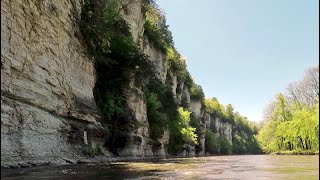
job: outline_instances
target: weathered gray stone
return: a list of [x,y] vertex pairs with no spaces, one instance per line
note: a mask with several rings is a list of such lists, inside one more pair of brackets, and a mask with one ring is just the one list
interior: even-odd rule
[[88,145],[88,143],[87,132],[85,130],[83,135],[84,143],[86,145]]
[[21,163],[17,164],[22,168],[25,168],[32,167],[32,165],[28,163]]
[[87,123],[96,123],[99,117],[93,95],[93,90],[95,83],[95,76],[94,61],[87,55],[85,46],[78,37],[80,33],[77,21],[80,17],[81,7],[81,1],[67,0],[58,1],[42,0],[15,1],[3,0],[1,4],[1,127],[1,165],[15,161],[26,161],[30,159],[52,159],[63,156],[69,157],[82,154],[83,141],[73,140],[73,144],[69,140],[72,133],[71,119],[78,121],[83,126]]
[[191,110],[197,118],[201,118],[203,114],[202,113],[202,106],[201,101],[191,99],[191,103],[190,101],[191,106]]
[[166,58],[166,54],[160,50],[155,47],[151,41],[150,43],[147,37],[144,38],[143,49],[144,53],[149,56],[150,62],[151,60],[152,65],[156,72],[156,76],[164,83],[165,83],[167,73]]
[[79,164],[87,164],[100,163],[99,159],[96,159],[93,158],[89,159],[81,159],[76,162]]
[[64,160],[68,163],[72,164],[76,164],[78,162],[75,160],[67,158],[63,158],[63,160]]
[[[95,83],[94,59],[88,56],[87,51],[79,30],[79,23],[82,1],[72,0],[51,1],[47,0],[36,0],[18,1],[2,0],[1,5],[1,154],[1,166],[6,167],[9,162],[32,162],[36,165],[42,165],[39,161],[57,164],[76,163],[75,159],[82,158],[85,145],[103,145],[108,136],[97,120],[100,118],[93,96],[93,90]],[[157,48],[148,38],[143,36],[144,32],[144,9],[142,5],[144,0],[137,0],[120,11],[129,25],[134,40],[149,58],[156,72],[156,76],[164,83],[167,79],[167,74],[170,75],[173,94],[176,102],[181,103],[183,99],[190,106],[191,110],[200,121],[204,130],[199,136],[199,144],[204,150],[205,138],[205,130],[210,127],[210,123],[214,123],[219,130],[219,135],[226,136],[231,143],[232,126],[227,123],[223,123],[218,120],[212,120],[205,115],[200,101],[191,100],[189,90],[183,79],[178,79],[177,73],[167,72],[166,53]],[[147,107],[141,87],[135,84],[136,77],[132,76],[124,91],[127,102],[126,107],[127,120],[136,127],[127,131],[129,141],[125,147],[119,151],[119,155],[126,157],[144,158],[149,157],[166,157],[170,135],[168,130],[165,131],[163,137],[157,140],[155,144],[150,143],[149,130],[147,115]],[[186,145],[182,156],[195,156],[195,147]],[[103,153],[105,157],[113,158],[112,154],[103,147]],[[25,167],[21,165],[12,165],[12,167]],[[150,77],[143,77],[146,82]],[[65,156],[67,160],[58,159]],[[126,0],[122,3],[127,3],[132,0]],[[204,154],[203,150],[198,154]],[[112,158],[116,161],[120,159]]]
[[215,123],[215,126],[217,133],[218,136],[223,136],[227,139],[230,144],[232,144],[232,125],[229,123],[221,121],[219,118],[216,118],[214,122],[211,123]]

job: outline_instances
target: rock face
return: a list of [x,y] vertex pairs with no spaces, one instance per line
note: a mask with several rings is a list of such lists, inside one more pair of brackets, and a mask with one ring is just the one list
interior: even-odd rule
[[143,4],[144,0],[125,0],[121,2],[124,4],[124,7],[122,11],[121,12],[122,16],[126,21],[131,28],[130,29],[131,33],[133,37],[134,41],[142,47],[143,39],[144,39],[143,35],[144,29],[144,13]]
[[194,114],[197,118],[201,118],[203,116],[202,105],[200,101],[195,100],[191,99],[191,104],[190,102],[191,106],[191,109]]
[[[149,127],[147,113],[147,107],[144,99],[144,95],[140,87],[136,87],[134,83],[134,77],[132,77],[129,86],[126,87],[126,91],[125,95],[127,102],[127,113],[130,118],[131,123],[135,124],[134,128],[128,132],[129,140],[125,148],[120,151],[119,154],[121,156],[131,156],[142,157],[159,156],[163,157],[167,155],[166,148],[169,142],[169,134],[167,130],[161,139],[159,139],[159,144],[155,149],[154,144],[155,142],[149,138]],[[139,44],[144,53],[148,56],[156,72],[156,76],[164,83],[166,79],[167,70],[166,65],[166,54],[156,48],[155,48],[153,44],[149,42],[148,38],[143,36],[144,32],[144,17],[143,0],[138,0],[133,3],[132,4],[130,0],[122,2],[126,5],[122,13],[122,15],[130,27],[130,30],[134,40],[138,44]]]
[[130,27],[130,30],[134,40],[137,44],[139,44],[144,53],[149,56],[150,61],[152,62],[155,69],[157,73],[158,78],[164,82],[165,82],[166,78],[167,69],[166,66],[166,57],[165,53],[154,47],[153,43],[150,43],[147,37],[144,36],[144,25],[145,21],[144,16],[144,8],[143,6],[144,0],[134,0],[136,1],[129,0],[125,0],[122,2],[124,5],[124,9],[123,7],[122,15]]
[[157,74],[155,75],[164,83],[165,83],[167,71],[166,62],[166,54],[161,51],[155,48],[153,44],[149,42],[148,38],[145,38],[144,45],[143,49],[145,54],[148,55]]
[[147,109],[146,105],[144,101],[144,95],[142,91],[134,86],[132,81],[127,89],[125,94],[127,102],[127,116],[130,120],[134,127],[132,128],[131,132],[128,132],[129,137],[129,141],[124,149],[122,149],[119,153],[120,156],[134,156],[138,157],[153,156],[151,144],[148,144],[149,136],[149,126],[147,116]]
[[95,84],[95,76],[94,61],[86,55],[86,49],[81,42],[81,38],[78,26],[81,9],[79,1],[68,0],[54,1],[47,0],[39,1],[35,0],[19,1],[2,0],[1,5],[1,130],[1,162],[33,158],[53,158],[57,156],[73,156],[82,154],[81,146],[84,144],[81,139],[84,135],[74,134],[83,132],[87,124],[96,124],[99,117],[95,103],[92,90]]
[[[99,115],[92,92],[95,85],[95,76],[94,59],[89,57],[79,29],[79,25],[82,1],[74,0],[62,0],[58,1],[42,0],[31,0],[21,1],[1,0],[1,160],[1,165],[14,161],[45,160],[53,160],[59,157],[71,158],[83,156],[83,151],[87,145],[103,145],[107,135],[105,131],[99,124]],[[199,142],[200,150],[197,155],[204,155],[205,131],[214,122],[220,134],[226,136],[231,143],[231,125],[222,122],[218,119],[212,121],[209,116],[204,113],[201,103],[190,98],[189,90],[182,79],[178,79],[176,74],[167,71],[166,62],[166,54],[157,48],[144,35],[144,15],[143,0],[138,0],[125,7],[121,12],[131,28],[131,32],[135,42],[139,44],[145,54],[149,56],[158,77],[162,82],[171,81],[174,98],[178,104],[183,103],[187,104],[200,123],[202,130],[199,135]],[[133,76],[131,82],[124,91],[127,102],[126,114],[133,127],[128,130],[128,144],[118,152],[120,156],[152,157],[166,157],[170,135],[168,130],[165,131],[163,137],[156,142],[152,141],[149,136],[149,128],[146,105],[141,87],[135,87]],[[186,146],[182,156],[194,156],[196,152],[195,146]],[[110,154],[107,150],[102,149],[106,156]]]
[[232,144],[232,125],[228,123],[220,121],[222,120],[218,118],[216,118],[214,122],[211,122],[215,124],[215,126],[217,133],[218,136],[222,136],[226,137],[226,139],[230,142],[228,143]]

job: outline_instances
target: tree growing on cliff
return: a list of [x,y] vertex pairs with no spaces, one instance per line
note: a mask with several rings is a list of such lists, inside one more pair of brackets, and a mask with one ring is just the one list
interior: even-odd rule
[[195,132],[196,130],[196,128],[190,126],[190,118],[191,112],[187,111],[185,111],[181,106],[178,110],[179,114],[179,121],[178,123],[181,129],[181,131],[182,137],[185,143],[194,145],[198,143],[197,140],[197,136]]
[[211,154],[217,154],[221,151],[220,150],[218,139],[215,134],[216,133],[214,133],[210,130],[206,130],[205,139],[205,151]]
[[166,114],[162,112],[161,111],[162,105],[157,96],[158,95],[152,92],[146,91],[145,90],[145,94],[147,103],[146,102],[147,108],[147,116],[149,124],[150,130],[150,135],[151,139],[157,140],[161,138],[167,125],[168,119]]
[[166,52],[166,49],[170,47],[174,47],[173,39],[171,31],[167,28],[169,27],[166,23],[166,19],[163,11],[154,3],[147,3],[145,6],[147,10],[145,14],[146,18],[146,20],[144,26],[145,32],[144,30],[144,35],[148,37],[149,41],[151,41],[156,47],[160,49],[164,52]]
[[[257,133],[257,129],[256,124],[249,122],[248,119],[242,116],[238,112],[234,112],[232,105],[227,105],[226,107],[220,103],[216,98],[205,99],[205,112],[211,116],[211,125],[210,129],[206,133],[206,140],[205,138],[206,146],[206,151],[210,153],[216,153],[227,154],[231,153],[231,151],[235,154],[256,154],[262,152],[257,141],[255,135]],[[217,135],[219,132],[216,128],[214,123],[216,118],[220,119],[223,123],[229,123],[232,127],[232,144],[231,146],[227,139],[223,138],[223,135],[219,137],[215,138],[212,133],[215,132]]]

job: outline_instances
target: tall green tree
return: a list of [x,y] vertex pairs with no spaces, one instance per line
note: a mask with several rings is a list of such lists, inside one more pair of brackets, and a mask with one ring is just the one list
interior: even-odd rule
[[279,94],[276,96],[276,100],[269,105],[267,111],[266,109],[267,115],[265,121],[266,123],[264,127],[260,130],[258,138],[265,152],[270,153],[280,151],[319,151],[319,78],[319,65],[308,69],[302,80],[289,84],[287,95]]

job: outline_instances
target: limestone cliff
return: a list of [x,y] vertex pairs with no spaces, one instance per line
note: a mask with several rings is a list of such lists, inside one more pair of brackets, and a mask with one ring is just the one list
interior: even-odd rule
[[83,146],[83,133],[90,124],[95,125],[99,117],[92,90],[95,85],[95,78],[94,59],[87,56],[85,44],[82,43],[78,25],[81,11],[81,4],[77,1],[68,0],[56,1],[38,1],[34,0],[24,1],[16,1],[2,0],[1,5],[1,153],[2,163],[8,161],[18,161],[30,159],[52,159],[63,156],[69,157],[82,155]]
[[[60,157],[78,158],[84,155],[84,149],[89,145],[102,145],[105,156],[110,155],[105,144],[108,134],[100,124],[101,115],[94,99],[93,91],[96,81],[95,59],[88,54],[87,44],[83,40],[79,27],[83,2],[75,0],[50,1],[46,0],[40,1],[36,0],[18,1],[2,0],[1,5],[1,151],[2,164],[10,162],[19,162],[45,160],[50,161]],[[142,0],[138,0],[122,9],[121,13],[128,24],[133,38],[135,42],[149,58],[158,79],[164,84],[170,85],[175,102],[180,105],[184,104],[188,106],[199,123],[201,129],[198,133],[199,141],[197,152],[196,146],[185,145],[184,150],[180,155],[187,156],[204,155],[205,149],[205,132],[212,122],[218,129],[219,135],[225,136],[232,143],[232,129],[230,124],[221,122],[218,118],[213,120],[204,111],[203,103],[190,97],[190,90],[184,79],[178,78],[178,73],[168,70],[167,64],[167,55],[144,35],[145,14]],[[123,156],[151,157],[158,156],[163,157],[167,155],[170,136],[169,130],[165,129],[162,137],[156,142],[150,139],[147,111],[147,107],[142,87],[135,83],[136,78],[133,74],[129,82],[124,89],[124,96],[126,100],[126,116],[135,127],[127,130],[127,142],[123,148],[117,150],[118,155]],[[149,81],[154,77],[150,76],[143,77],[144,81]]]

